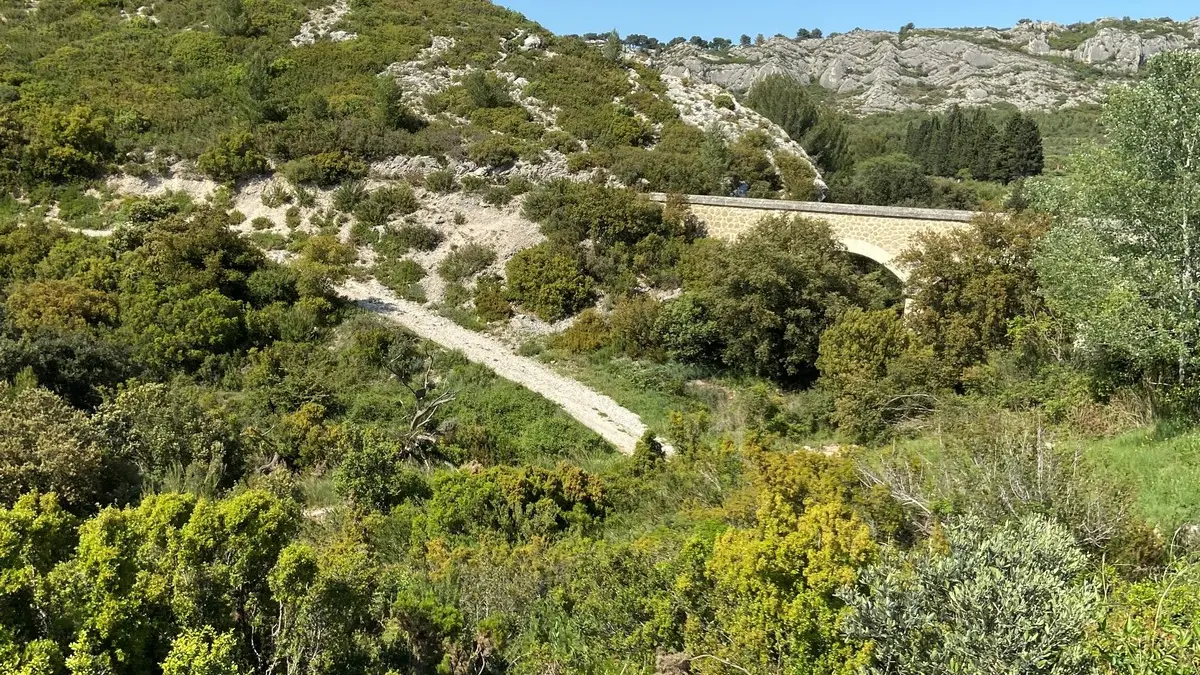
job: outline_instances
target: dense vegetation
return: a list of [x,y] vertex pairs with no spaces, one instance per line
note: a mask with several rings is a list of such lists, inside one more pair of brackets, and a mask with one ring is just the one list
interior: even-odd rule
[[[345,22],[358,39],[287,47],[308,6],[286,0],[169,3],[126,21],[114,3],[43,0],[34,14],[6,6],[3,107],[5,182],[22,196],[0,199],[0,615],[0,672],[36,675],[388,673],[814,673],[1192,673],[1200,669],[1200,515],[1194,255],[1200,57],[1177,54],[1156,58],[1144,83],[1110,97],[1103,121],[1112,138],[1057,178],[1030,179],[1023,211],[983,216],[963,231],[926,237],[902,259],[908,283],[847,253],[821,220],[772,218],[735,243],[709,240],[681,197],[660,205],[612,182],[459,177],[444,169],[372,189],[360,180],[375,158],[421,152],[501,168],[556,147],[633,185],[703,192],[745,181],[757,195],[792,194],[807,178],[755,133],[733,142],[680,123],[650,72],[571,38],[553,38],[488,3],[356,2]],[[439,247],[439,232],[403,219],[420,207],[412,181],[437,194],[463,189],[496,206],[517,200],[546,240],[505,261],[505,278],[488,275],[496,250],[471,243],[442,258],[435,274],[463,294],[480,328],[522,310],[572,325],[523,348],[633,407],[676,452],[649,433],[626,458],[539,397],[340,300],[333,289],[348,276],[370,274],[415,298],[424,269],[405,255]],[[314,186],[339,186],[281,265],[255,247],[267,228],[239,237],[228,188],[201,203],[180,195],[123,199],[87,190],[116,165],[146,173],[170,153],[189,158],[222,182],[274,167],[287,176],[262,201],[313,201]],[[959,172],[966,148],[947,135],[954,159],[858,153],[862,135],[784,81],[749,96],[807,142],[827,144],[816,159],[856,190],[906,185],[886,177]],[[559,54],[551,60],[507,42],[502,72],[527,78],[528,92],[556,106],[560,134],[534,123],[496,73],[477,70],[410,110],[380,71],[430,45],[429,34],[455,36],[446,64],[496,66],[497,36],[513,39],[531,29]],[[985,128],[954,111],[927,130]],[[359,268],[354,244],[375,247],[374,269]],[[1014,122],[1013,139],[1033,137],[1027,122]]]
[[[831,189],[827,199],[838,202],[977,210],[1002,201],[1014,182],[1043,173],[1045,152],[1039,123],[1025,114],[982,109],[965,110],[955,107],[945,114],[879,115],[867,120],[855,120],[839,112],[817,87],[805,87],[783,74],[760,79],[744,97],[744,103],[782,127],[791,137],[800,141],[821,169]],[[1056,120],[1074,113],[1066,113],[1050,119]]]

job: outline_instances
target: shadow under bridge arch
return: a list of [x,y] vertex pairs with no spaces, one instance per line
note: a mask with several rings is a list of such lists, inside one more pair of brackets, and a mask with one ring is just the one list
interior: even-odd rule
[[840,241],[849,253],[869,260],[876,263],[889,271],[902,285],[907,283],[909,275],[908,271],[895,262],[896,255],[873,243],[856,238],[838,237]]

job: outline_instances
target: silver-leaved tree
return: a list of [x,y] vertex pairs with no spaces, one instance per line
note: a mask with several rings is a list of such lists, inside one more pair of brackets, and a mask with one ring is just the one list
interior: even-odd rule
[[1076,156],[1066,177],[1035,181],[1031,188],[1034,204],[1055,214],[1057,223],[1045,240],[1037,264],[1049,306],[1076,328],[1081,348],[1136,366],[1150,384],[1189,387],[1200,374],[1200,101],[1200,53],[1163,54],[1150,62],[1144,81],[1109,91],[1103,121],[1109,136],[1108,145]]

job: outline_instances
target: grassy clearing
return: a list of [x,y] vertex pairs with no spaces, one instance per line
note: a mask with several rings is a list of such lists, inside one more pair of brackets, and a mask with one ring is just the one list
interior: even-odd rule
[[1138,488],[1138,504],[1145,518],[1161,528],[1166,537],[1182,524],[1200,523],[1200,431],[1193,431],[1169,437],[1163,437],[1152,429],[1142,429],[1116,437],[1096,442],[1088,446],[1088,454],[1115,477],[1133,482]]
[[542,357],[552,368],[612,398],[621,405],[638,414],[646,425],[657,431],[666,428],[670,412],[696,409],[708,403],[691,391],[688,383],[702,375],[696,369],[676,364],[654,364],[621,357],[610,358],[567,355],[557,349],[543,353]]
[[711,441],[728,437],[739,444],[751,428],[791,445],[819,447],[845,441],[832,432],[812,424],[811,397],[808,392],[781,392],[762,379],[747,377],[715,377],[701,368],[673,363],[663,364],[607,355],[604,351],[589,355],[574,355],[558,348],[540,353],[540,359],[557,371],[611,397],[621,405],[638,414],[647,426],[670,439],[669,419],[672,412],[696,413],[703,410],[709,421],[707,436]]

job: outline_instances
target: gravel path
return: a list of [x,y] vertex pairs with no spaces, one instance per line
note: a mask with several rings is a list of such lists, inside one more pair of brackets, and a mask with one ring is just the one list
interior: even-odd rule
[[[416,303],[400,299],[376,281],[365,282],[349,281],[338,290],[342,295],[379,314],[402,325],[421,337],[451,349],[463,352],[469,360],[488,366],[499,376],[524,386],[553,402],[583,425],[594,431],[624,453],[631,454],[646,428],[636,414],[622,407],[609,397],[594,391],[574,380],[561,376],[538,362],[515,354],[502,343],[487,336],[461,327],[450,320],[435,314]],[[664,444],[664,449],[670,452],[670,446]]]

